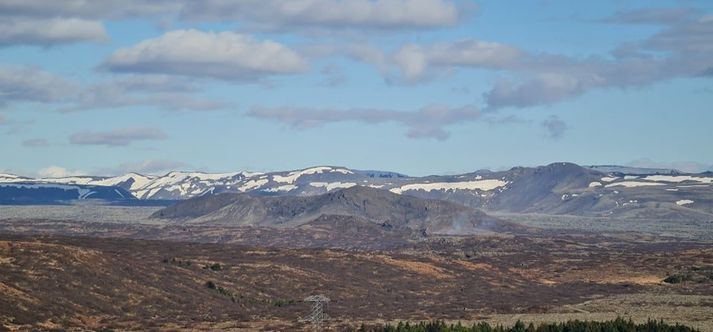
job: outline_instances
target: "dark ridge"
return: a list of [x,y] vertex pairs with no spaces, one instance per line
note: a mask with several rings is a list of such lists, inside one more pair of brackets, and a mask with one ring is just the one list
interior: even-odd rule
[[517,226],[502,221],[476,209],[441,200],[425,199],[407,195],[398,195],[386,190],[358,186],[314,196],[257,196],[246,194],[228,194],[208,195],[180,202],[175,205],[155,212],[152,217],[190,223],[231,225],[238,226],[285,226],[294,227],[318,220],[324,215],[353,216],[377,224],[400,229],[408,229],[427,234],[461,235],[488,232],[513,231],[519,229]]

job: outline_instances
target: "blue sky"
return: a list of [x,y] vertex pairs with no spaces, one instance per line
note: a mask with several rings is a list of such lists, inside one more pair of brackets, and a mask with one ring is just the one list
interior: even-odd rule
[[102,1],[61,0],[53,1],[0,1],[0,93],[0,171],[26,175],[117,174],[130,171],[160,173],[175,169],[218,172],[240,170],[270,171],[302,168],[314,165],[338,165],[361,169],[392,170],[414,175],[459,173],[485,168],[498,169],[569,161],[581,164],[616,164],[678,168],[690,171],[709,169],[713,163],[713,109],[713,3],[704,1],[640,1],[562,1],[314,0]]

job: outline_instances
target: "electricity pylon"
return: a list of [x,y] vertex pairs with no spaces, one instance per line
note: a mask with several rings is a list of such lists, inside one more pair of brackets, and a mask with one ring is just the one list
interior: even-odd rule
[[321,295],[313,295],[306,298],[302,301],[312,303],[310,314],[305,320],[311,322],[313,327],[313,331],[318,332],[322,332],[322,324],[326,317],[323,310],[325,305],[331,300],[325,296],[320,294]]

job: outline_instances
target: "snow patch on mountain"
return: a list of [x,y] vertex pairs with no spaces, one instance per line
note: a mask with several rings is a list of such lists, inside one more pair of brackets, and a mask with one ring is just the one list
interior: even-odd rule
[[291,184],[287,185],[283,185],[276,187],[265,189],[262,191],[269,192],[288,192],[298,188],[296,185],[292,185]]
[[628,188],[646,186],[660,186],[665,184],[653,182],[631,181],[621,181],[623,182],[618,182],[609,184],[604,187],[608,188],[618,186],[620,186]]
[[679,176],[657,175],[651,175],[653,176],[648,176],[643,179],[646,180],[651,181],[664,182],[679,183],[687,181],[705,183],[709,183],[709,184],[713,183],[713,177],[703,177],[685,176],[681,175]]
[[332,172],[344,174],[353,174],[353,172],[347,169],[341,168],[335,168],[323,166],[319,166],[302,170],[294,171],[289,173],[285,176],[277,175],[272,176],[273,181],[283,183],[293,183],[302,176],[305,175],[322,174],[320,173]]
[[509,182],[496,179],[489,179],[485,180],[479,180],[459,182],[446,182],[424,183],[413,183],[390,189],[390,191],[401,195],[404,192],[414,190],[416,191],[421,190],[428,192],[435,190],[437,191],[444,190],[442,191],[459,190],[473,190],[490,191],[504,186]]
[[182,173],[189,177],[194,178],[205,181],[210,181],[221,180],[233,177],[237,175],[242,174],[241,172],[223,173],[211,173],[193,172],[188,173]]
[[356,183],[348,182],[310,182],[310,185],[314,187],[322,188],[326,188],[327,191],[331,191],[335,189],[343,189],[352,187],[357,185]]
[[31,179],[14,175],[10,174],[0,174],[0,182],[3,183],[24,182],[32,181]]
[[243,185],[238,188],[239,191],[244,192],[252,190],[257,189],[267,184],[270,181],[267,179],[259,179],[257,180],[250,180]]
[[116,186],[129,181],[133,181],[128,189],[134,191],[142,188],[147,185],[157,177],[151,176],[146,176],[136,173],[129,173],[124,175],[90,182],[89,184],[96,185],[112,186]]
[[[243,179],[245,173],[241,172],[221,173],[183,172],[170,172],[167,175],[150,180],[143,185],[137,188],[132,188],[136,196],[143,199],[152,198],[163,190],[179,198],[185,198],[200,195],[209,190],[213,190],[218,185],[228,186],[236,184],[239,179]],[[248,173],[251,175],[258,175],[261,173]]]

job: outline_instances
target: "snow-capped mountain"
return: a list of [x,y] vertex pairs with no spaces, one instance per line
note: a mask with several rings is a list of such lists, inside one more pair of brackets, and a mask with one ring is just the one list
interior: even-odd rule
[[0,183],[20,182],[23,181],[31,181],[32,179],[15,175],[11,174],[0,173]]
[[405,179],[405,176],[397,173],[376,171],[355,171],[341,167],[320,166],[300,170],[268,173],[250,172],[217,173],[187,172],[173,171],[161,176],[150,176],[134,173],[113,177],[81,176],[58,178],[40,178],[34,179],[7,174],[0,174],[0,183],[28,182],[76,185],[116,186],[130,191],[136,198],[146,199],[179,200],[203,195],[208,193],[231,192],[254,192],[267,195],[278,195],[282,194],[299,195],[306,195],[323,193],[340,188],[346,188],[360,184],[367,184],[381,187],[395,179]]
[[[373,171],[359,171],[358,174],[346,168],[321,166],[294,171],[267,173],[249,172],[217,173],[187,172],[173,171],[161,176],[149,176],[136,173],[131,173],[114,177],[80,176],[57,178],[30,178],[7,174],[0,174],[0,183],[17,183],[22,182],[79,185],[115,186],[128,190],[138,199],[159,199],[170,200],[185,199],[210,193],[227,191],[236,192],[245,192],[258,191],[265,194],[278,194],[282,193],[305,194],[317,191],[325,191],[356,185],[352,182],[338,182],[342,180],[371,179],[386,179],[404,177],[397,173]],[[300,191],[294,190],[305,184],[307,177],[314,186],[315,191],[307,189]]]
[[445,200],[490,211],[567,214],[594,216],[616,216],[713,219],[713,173],[690,174],[669,170],[645,170],[614,166],[584,167],[569,163],[555,163],[546,166],[534,167],[516,167],[506,171],[491,172],[486,170],[458,175],[413,177],[391,172],[354,170],[343,167],[322,166],[290,171],[262,173],[252,172],[238,172],[217,174],[196,172],[173,172],[160,176],[147,176],[135,173],[114,177],[81,176],[77,177],[31,179],[0,173],[0,183],[49,183],[71,185],[114,186],[126,190],[141,200],[180,200],[210,194],[229,192],[239,193],[244,192],[260,195],[312,196],[356,186],[362,186],[386,190],[396,194],[403,194],[425,198]]

